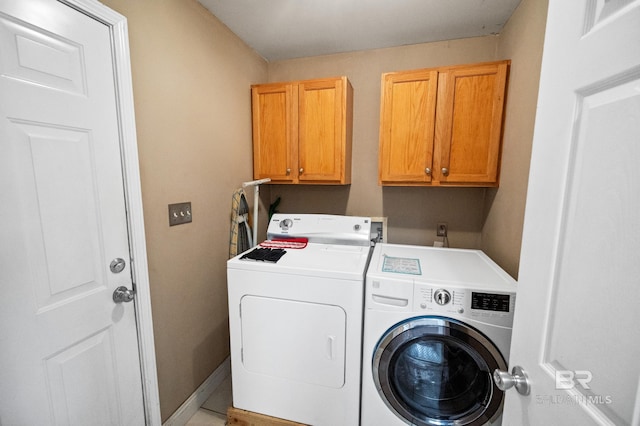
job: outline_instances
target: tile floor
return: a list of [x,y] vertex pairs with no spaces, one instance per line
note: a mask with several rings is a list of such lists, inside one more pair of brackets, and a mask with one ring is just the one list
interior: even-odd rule
[[231,376],[228,376],[216,389],[210,398],[205,402],[194,416],[189,420],[185,426],[222,426],[226,425],[227,415],[227,409],[232,403],[231,380]]

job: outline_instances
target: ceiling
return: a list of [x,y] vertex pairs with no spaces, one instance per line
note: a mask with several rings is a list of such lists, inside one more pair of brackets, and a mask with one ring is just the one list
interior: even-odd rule
[[266,60],[271,61],[414,44],[436,41],[481,36],[499,33],[521,0],[197,0]]

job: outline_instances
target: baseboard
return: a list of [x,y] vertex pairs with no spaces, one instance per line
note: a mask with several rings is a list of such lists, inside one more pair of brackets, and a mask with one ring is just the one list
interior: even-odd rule
[[171,416],[162,426],[184,426],[195,414],[213,393],[216,388],[231,374],[231,366],[230,357],[227,357],[223,362],[196,390]]
[[272,417],[239,409],[232,407],[228,407],[227,413],[228,425],[247,426],[306,426],[306,425],[282,419]]

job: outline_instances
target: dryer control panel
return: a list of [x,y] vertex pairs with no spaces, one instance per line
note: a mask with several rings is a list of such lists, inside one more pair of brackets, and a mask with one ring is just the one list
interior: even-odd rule
[[274,214],[269,223],[267,231],[267,239],[307,238],[310,243],[335,244],[342,245],[371,246],[371,219],[367,217],[317,214]]

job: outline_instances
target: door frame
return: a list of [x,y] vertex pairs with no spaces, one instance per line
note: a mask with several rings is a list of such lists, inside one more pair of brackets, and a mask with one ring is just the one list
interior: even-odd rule
[[136,131],[127,20],[121,15],[95,0],[56,0],[104,24],[109,28],[112,47],[117,108],[120,140],[119,139],[123,174],[132,275],[136,290],[135,307],[145,415],[146,425],[161,425],[161,418],[156,363],[146,245]]

